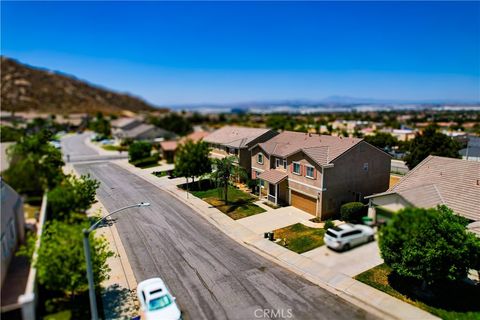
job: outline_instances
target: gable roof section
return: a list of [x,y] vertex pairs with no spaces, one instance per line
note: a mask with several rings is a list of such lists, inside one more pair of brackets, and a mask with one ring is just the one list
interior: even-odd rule
[[234,126],[225,126],[207,135],[203,140],[209,143],[224,145],[230,147],[238,148],[242,148],[249,147],[249,144],[253,141],[271,130],[272,129],[260,128],[254,128]]
[[259,178],[273,184],[276,184],[280,182],[288,177],[287,173],[275,169],[271,169],[261,173],[258,177]]
[[271,155],[283,158],[287,157],[296,153],[302,151],[313,160],[320,165],[326,165],[348,150],[362,141],[362,139],[354,138],[347,138],[298,132],[284,131],[266,142],[258,144],[265,152]]
[[406,175],[393,187],[386,192],[371,196],[371,198],[394,193],[398,194],[414,206],[427,208],[434,207],[440,204],[444,204],[449,207],[456,213],[474,221],[480,221],[480,162],[470,161],[458,159],[434,156],[430,156],[425,159]]

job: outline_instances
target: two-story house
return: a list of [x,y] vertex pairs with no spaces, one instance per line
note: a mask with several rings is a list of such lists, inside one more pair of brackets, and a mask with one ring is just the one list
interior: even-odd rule
[[369,195],[387,190],[389,185],[390,167],[390,156],[386,153],[358,138],[347,138],[324,135],[285,131],[265,142],[251,146],[252,179],[258,179],[261,186],[260,196],[264,195],[269,201],[276,204],[289,204],[323,219],[333,218],[338,213],[342,204],[353,201],[364,201],[364,197]]
[[213,158],[223,158],[227,156],[234,156],[238,158],[237,163],[246,170],[250,176],[251,164],[251,155],[249,148],[258,143],[262,143],[268,140],[278,134],[276,131],[266,128],[254,128],[234,126],[225,126],[211,133],[202,140],[207,142],[212,149],[210,156]]

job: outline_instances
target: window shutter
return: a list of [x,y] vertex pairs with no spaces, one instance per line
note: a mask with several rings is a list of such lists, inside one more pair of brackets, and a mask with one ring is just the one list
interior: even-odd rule
[[318,178],[317,177],[317,171],[314,167],[313,174],[314,179]]
[[292,174],[294,171],[294,167],[293,162],[290,166]]
[[256,179],[256,172],[254,169],[252,172],[252,179]]

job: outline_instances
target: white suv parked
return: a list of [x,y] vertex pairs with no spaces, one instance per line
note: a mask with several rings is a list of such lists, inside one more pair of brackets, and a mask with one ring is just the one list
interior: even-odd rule
[[328,229],[324,237],[324,241],[328,247],[337,250],[347,250],[353,247],[363,243],[369,242],[374,240],[374,232],[372,228],[368,226],[364,225],[357,225],[346,223]]

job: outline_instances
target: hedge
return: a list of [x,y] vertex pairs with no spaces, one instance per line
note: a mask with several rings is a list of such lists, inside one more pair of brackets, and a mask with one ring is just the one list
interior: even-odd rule
[[367,206],[360,202],[351,202],[345,204],[341,206],[341,220],[354,223],[360,223],[362,217],[367,215],[367,210],[368,210]]

